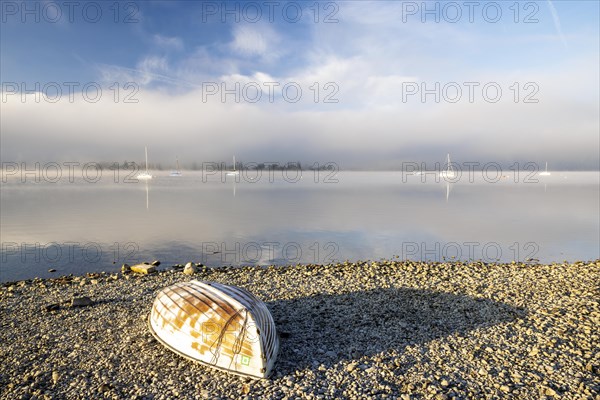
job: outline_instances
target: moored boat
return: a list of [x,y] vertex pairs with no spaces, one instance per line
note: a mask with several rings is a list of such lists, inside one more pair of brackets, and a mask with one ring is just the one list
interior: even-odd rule
[[545,171],[543,171],[539,173],[539,176],[550,176],[551,174],[548,170],[548,164],[546,161],[546,166]]
[[170,176],[173,177],[181,177],[182,175],[179,165],[179,161],[177,157],[176,159],[176,170],[171,171]]
[[149,173],[148,168],[148,162],[147,147],[145,147],[145,171],[138,174],[136,177],[139,180],[147,180],[152,179],[152,175]]
[[178,283],[160,291],[153,304],[149,319],[151,333],[165,346],[176,353],[192,360],[235,374],[258,379],[268,377],[272,370],[278,353],[279,343],[273,319],[265,304],[249,292],[243,289],[214,282],[202,282],[194,280],[189,282]]
[[457,175],[453,168],[451,163],[449,153],[447,156],[447,169],[443,171],[442,170],[439,174],[440,177],[446,179],[451,180],[455,179]]
[[239,175],[239,171],[236,168],[235,154],[233,157],[233,170],[231,171],[226,172],[226,175],[231,176],[235,176]]

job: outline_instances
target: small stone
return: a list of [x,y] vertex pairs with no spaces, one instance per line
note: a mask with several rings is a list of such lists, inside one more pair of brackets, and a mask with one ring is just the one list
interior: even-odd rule
[[356,363],[352,363],[350,364],[346,367],[346,371],[349,372],[351,372],[355,370],[357,366],[357,364]]
[[49,271],[48,272],[52,273],[57,271],[55,270],[57,269],[51,268],[47,270]]
[[440,383],[441,386],[443,387],[447,387],[449,386],[449,382],[445,379],[443,379]]
[[188,262],[185,266],[183,272],[184,274],[189,275],[196,273],[196,269],[197,271],[195,264],[191,262]]
[[593,369],[593,364],[591,363],[587,363],[585,367],[586,371],[591,372],[593,372],[594,368]]
[[98,391],[102,393],[105,392],[110,391],[112,389],[110,385],[104,383],[99,386]]
[[544,393],[545,393],[546,396],[550,396],[552,397],[556,395],[556,393],[553,389],[549,388],[546,388]]
[[60,308],[59,304],[50,304],[45,306],[45,311],[49,312],[58,310]]
[[152,265],[146,264],[138,264],[130,267],[132,272],[140,274],[148,274],[156,272],[156,267]]
[[123,264],[121,268],[121,270],[123,273],[127,273],[131,271],[131,267],[127,264]]
[[246,384],[243,384],[242,389],[242,393],[244,394],[248,394],[250,391],[250,385]]
[[500,385],[500,390],[505,393],[511,392],[510,391],[510,387],[506,385],[502,385],[501,387]]
[[52,380],[55,385],[58,381],[60,377],[59,373],[56,370],[52,372]]
[[539,349],[535,347],[530,351],[529,356],[534,356],[538,354],[539,353]]
[[80,307],[89,306],[95,303],[88,297],[86,296],[83,297],[74,297],[71,302],[71,307]]

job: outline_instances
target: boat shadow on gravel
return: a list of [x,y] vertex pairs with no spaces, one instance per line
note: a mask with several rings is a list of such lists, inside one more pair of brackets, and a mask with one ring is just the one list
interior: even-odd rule
[[380,353],[385,357],[391,353],[401,354],[407,346],[424,343],[453,334],[468,335],[470,331],[516,320],[525,317],[525,311],[506,304],[486,299],[435,291],[406,288],[392,288],[332,295],[323,294],[289,300],[280,300],[267,303],[280,335],[280,349],[276,369],[284,374],[306,368],[314,369],[321,365],[330,366],[342,360],[357,360],[364,356],[373,356]]

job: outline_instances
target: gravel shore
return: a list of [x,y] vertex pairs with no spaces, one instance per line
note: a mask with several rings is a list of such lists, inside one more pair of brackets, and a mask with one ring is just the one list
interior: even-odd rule
[[[440,399],[495,398],[535,399],[554,398],[600,400],[600,260],[549,265],[464,263],[427,263],[387,261],[277,267],[214,268],[200,267],[192,277],[170,267],[151,275],[125,274],[90,274],[84,277],[66,277],[1,284],[0,292],[0,399],[131,398],[137,399],[208,398],[337,399],[341,398]],[[152,337],[146,323],[152,302],[161,287],[192,279],[216,281],[246,288],[267,303],[277,325],[281,346],[276,367],[270,379],[254,381],[216,371],[185,359],[169,351]],[[88,296],[94,304],[71,308],[72,298]]]

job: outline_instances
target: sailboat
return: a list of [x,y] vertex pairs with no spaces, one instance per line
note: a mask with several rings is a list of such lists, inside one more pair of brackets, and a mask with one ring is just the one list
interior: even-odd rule
[[233,157],[233,170],[226,173],[226,175],[230,176],[234,176],[239,175],[239,171],[236,168],[235,154]]
[[176,170],[172,171],[171,170],[170,176],[174,177],[178,177],[182,176],[182,174],[180,170],[178,158],[176,158]]
[[456,178],[456,174],[451,165],[450,157],[448,153],[447,158],[447,170],[443,171],[441,171],[439,175],[441,178],[448,179],[452,179]]
[[137,175],[137,179],[140,180],[147,180],[152,179],[152,175],[148,172],[148,161],[147,152],[147,148],[145,145],[145,171]]
[[548,170],[548,164],[546,161],[546,166],[545,171],[540,172],[539,175],[542,176],[550,176],[551,174]]

